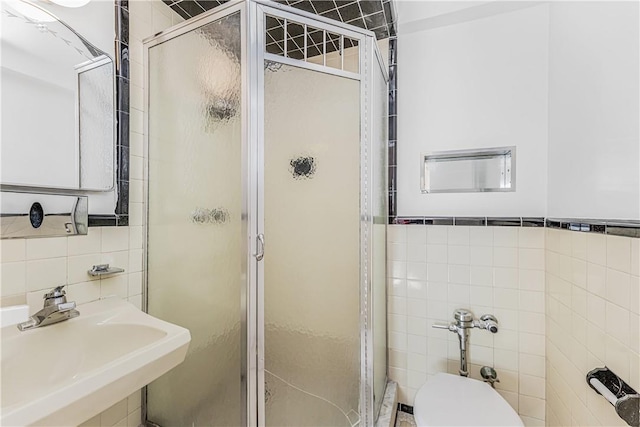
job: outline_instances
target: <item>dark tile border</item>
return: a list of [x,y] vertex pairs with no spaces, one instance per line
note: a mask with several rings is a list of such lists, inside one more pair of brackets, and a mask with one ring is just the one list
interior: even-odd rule
[[116,207],[113,215],[89,215],[89,227],[104,226],[128,226],[129,184],[129,106],[130,94],[129,83],[130,79],[129,36],[129,19],[128,0],[114,0],[115,26],[115,63],[116,77],[115,81],[116,103],[116,178],[117,198]]
[[436,225],[477,226],[502,226],[525,227],[545,227],[545,218],[541,217],[455,217],[451,217],[396,217],[391,224],[413,224]]
[[397,37],[394,30],[394,34],[389,40],[389,72],[388,95],[388,197],[388,207],[389,223],[392,224],[396,222],[397,208],[397,130],[398,126],[397,119]]
[[546,227],[574,231],[603,234],[627,237],[636,238],[640,238],[640,221],[625,220],[601,219],[557,218],[548,218],[546,221]]
[[399,411],[413,415],[414,413],[414,407],[412,406],[401,403],[398,403],[398,409]]
[[577,219],[573,218],[565,219],[534,217],[394,217],[390,223],[397,225],[438,225],[461,226],[491,226],[514,227],[544,227],[574,231],[595,233],[628,237],[640,238],[640,221],[626,220],[592,219]]

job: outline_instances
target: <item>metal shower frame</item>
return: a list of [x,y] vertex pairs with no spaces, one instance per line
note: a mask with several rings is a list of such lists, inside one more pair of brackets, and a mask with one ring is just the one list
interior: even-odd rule
[[[144,85],[145,101],[144,124],[144,154],[147,165],[149,160],[149,50],[157,45],[240,11],[241,43],[242,177],[242,235],[246,237],[241,246],[243,279],[244,285],[241,291],[241,304],[242,354],[246,355],[242,362],[242,403],[245,409],[241,422],[247,426],[265,426],[264,378],[264,263],[256,258],[259,243],[258,238],[264,230],[264,61],[268,60],[360,81],[361,198],[360,203],[360,324],[361,357],[360,392],[360,426],[373,426],[375,422],[374,402],[372,305],[372,263],[373,187],[373,169],[370,157],[373,143],[369,124],[381,118],[373,117],[370,92],[376,62],[388,83],[388,76],[385,63],[378,49],[374,33],[366,30],[266,0],[233,0],[181,23],[144,40],[144,62],[145,68]],[[359,51],[359,73],[354,73],[265,52],[265,15],[292,20],[298,23],[345,36],[358,41]],[[148,232],[144,241],[143,311],[147,311],[148,295]],[[142,421],[147,423],[146,386],[143,390]],[[146,192],[148,198],[148,166],[145,170]]]

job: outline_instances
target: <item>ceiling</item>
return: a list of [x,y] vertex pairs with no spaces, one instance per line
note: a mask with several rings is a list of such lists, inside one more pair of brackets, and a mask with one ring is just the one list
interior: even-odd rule
[[[353,25],[374,32],[377,39],[382,39],[395,36],[394,13],[391,0],[276,0],[276,2],[328,18]],[[228,0],[162,0],[171,8],[185,19],[191,18],[226,2]],[[279,39],[274,36],[274,40]]]

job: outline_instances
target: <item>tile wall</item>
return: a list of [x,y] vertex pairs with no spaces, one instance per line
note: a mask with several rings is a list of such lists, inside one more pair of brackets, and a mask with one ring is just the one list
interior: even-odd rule
[[612,406],[588,386],[585,379],[587,372],[597,367],[607,366],[636,390],[640,390],[640,239],[599,234],[547,229],[546,264],[546,317],[547,333],[546,344],[547,364],[547,421],[549,426],[625,426],[625,422],[617,416]]
[[543,425],[545,417],[545,229],[540,227],[477,227],[455,226],[390,225],[388,235],[388,294],[389,374],[399,385],[399,402],[412,405],[416,392],[430,376],[440,372],[457,373],[459,358],[457,335],[430,326],[434,323],[452,321],[454,308],[469,308],[478,316],[487,313],[493,313],[499,320],[500,330],[495,336],[484,330],[475,329],[471,332],[469,357],[471,377],[479,378],[479,368],[485,364],[496,368],[500,381],[496,388],[518,413],[527,425]]
[[[129,38],[131,75],[130,88],[130,166],[129,227],[90,227],[88,235],[56,238],[0,240],[0,306],[29,303],[31,313],[42,308],[42,296],[44,292],[60,284],[68,284],[67,293],[68,299],[81,304],[111,296],[116,296],[127,300],[138,307],[142,304],[143,268],[144,210],[143,179],[144,175],[143,122],[144,99],[143,94],[143,39],[184,20],[159,0],[129,0],[130,33]],[[138,426],[140,422],[140,393],[136,392],[83,424],[85,426]],[[93,264],[108,263],[114,266],[124,268],[127,272],[102,279],[94,279],[86,274]]]

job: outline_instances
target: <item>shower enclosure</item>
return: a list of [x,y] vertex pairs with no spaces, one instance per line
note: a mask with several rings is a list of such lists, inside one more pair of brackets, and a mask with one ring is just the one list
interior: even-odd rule
[[267,1],[237,0],[217,7],[145,41],[147,178],[148,183],[145,309],[152,315],[188,328],[193,338],[185,362],[147,386],[143,410],[146,421],[162,426],[373,426],[386,386],[385,228],[387,223],[386,162],[387,76],[373,33]]

